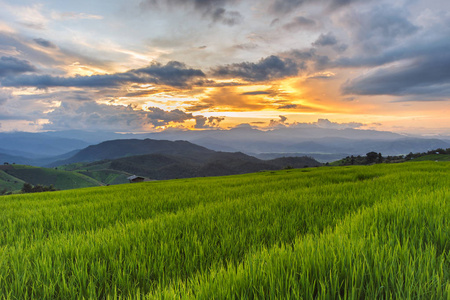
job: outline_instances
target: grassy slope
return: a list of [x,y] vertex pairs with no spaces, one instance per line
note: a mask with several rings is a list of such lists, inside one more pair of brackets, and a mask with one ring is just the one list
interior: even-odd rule
[[15,177],[10,175],[4,171],[0,169],[0,189],[4,189],[5,188],[9,191],[13,191],[20,190],[25,182]]
[[430,155],[427,155],[420,157],[414,159],[414,161],[450,161],[450,155],[448,154],[434,154]]
[[62,170],[73,171],[85,175],[92,178],[105,184],[112,184],[110,185],[127,183],[130,181],[126,178],[134,174],[127,173],[122,171],[114,170],[110,168],[111,162],[107,161],[103,163],[99,162],[95,163],[77,163],[61,166],[57,168]]
[[105,170],[82,171],[77,171],[80,173],[95,179],[106,184],[112,184],[110,185],[118,184],[129,183],[128,177],[132,175],[132,174],[127,173],[120,171],[113,170],[107,169],[103,169]]
[[413,298],[442,299],[450,296],[450,218],[449,163],[421,162],[401,164],[291,170],[224,177],[178,180],[74,190],[70,191],[1,197],[0,203],[0,294],[2,298],[11,295],[18,298],[63,299],[143,296],[151,298],[249,298],[308,299],[314,297],[326,299],[345,298]]
[[101,183],[94,179],[84,175],[73,172],[44,168],[21,165],[14,165],[13,169],[7,171],[9,175],[34,185],[40,184],[43,185],[54,185],[56,189],[61,189],[61,190],[78,188],[99,186]]

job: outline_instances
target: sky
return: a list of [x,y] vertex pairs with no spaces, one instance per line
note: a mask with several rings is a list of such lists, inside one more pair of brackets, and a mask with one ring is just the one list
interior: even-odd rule
[[148,132],[170,130],[228,129],[241,126],[249,126],[265,130],[277,127],[329,124],[343,128],[373,129],[420,135],[450,135],[450,0],[264,0],[260,1],[242,0],[88,0],[69,1],[51,0],[0,0],[0,131],[54,131],[75,129],[80,130],[126,132]]

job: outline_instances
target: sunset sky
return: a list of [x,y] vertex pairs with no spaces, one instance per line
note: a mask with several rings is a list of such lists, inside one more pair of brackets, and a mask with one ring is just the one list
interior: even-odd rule
[[0,0],[0,131],[37,131],[74,129],[125,132],[157,131],[175,128],[196,130],[216,128],[230,128],[244,124],[263,129],[307,123],[320,124],[325,119],[346,127],[428,135],[450,135],[450,0],[369,1],[365,0],[262,0],[138,0],[122,1]]

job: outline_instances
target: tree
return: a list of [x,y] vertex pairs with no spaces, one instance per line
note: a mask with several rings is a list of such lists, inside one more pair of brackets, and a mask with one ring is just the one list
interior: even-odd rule
[[366,154],[366,160],[368,164],[375,163],[378,158],[378,153],[377,153],[373,151]]
[[405,160],[411,160],[414,156],[414,155],[411,151],[405,158]]
[[21,190],[24,193],[29,193],[33,192],[33,186],[29,183],[24,183],[24,184]]
[[383,162],[383,158],[381,153],[378,153],[378,161],[376,162],[381,163]]

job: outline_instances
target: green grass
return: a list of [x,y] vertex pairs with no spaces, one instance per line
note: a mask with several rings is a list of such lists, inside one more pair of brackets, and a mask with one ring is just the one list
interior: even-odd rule
[[145,299],[372,299],[450,299],[450,162],[416,162],[402,164],[321,168],[264,172],[237,176],[175,180],[92,188],[58,192],[0,197],[0,298],[8,299],[114,299],[118,298]]
[[430,154],[432,155],[427,155],[416,158],[412,161],[450,161],[450,154]]
[[132,175],[133,174],[125,173],[125,172],[108,169],[103,170],[77,171],[81,174],[82,174],[92,178],[105,184],[112,184],[110,185],[118,184],[129,183],[128,177]]
[[21,189],[24,183],[24,181],[10,175],[4,171],[0,169],[0,189],[7,189],[7,191],[16,191]]
[[17,182],[19,180],[23,182],[27,182],[35,185],[39,184],[44,185],[54,185],[56,189],[61,189],[61,190],[78,188],[100,186],[101,182],[82,174],[54,169],[48,168],[44,168],[21,165],[14,165],[13,168],[6,171],[9,176],[15,177]]

